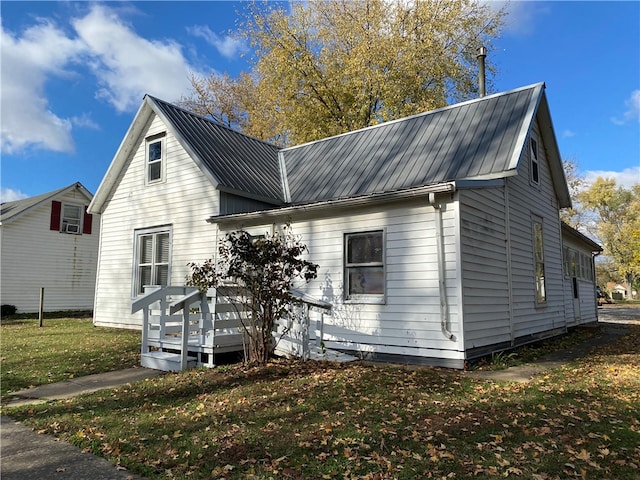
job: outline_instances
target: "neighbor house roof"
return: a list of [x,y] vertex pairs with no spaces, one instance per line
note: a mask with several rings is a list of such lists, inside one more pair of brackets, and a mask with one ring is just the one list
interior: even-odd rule
[[274,205],[303,205],[317,202],[405,191],[417,188],[454,182],[459,186],[470,180],[497,180],[516,174],[533,125],[537,118],[560,208],[570,206],[571,202],[552,124],[543,82],[530,86],[469,101],[302,145],[279,150],[276,146],[239,133],[205,118],[150,96],[146,96],[90,206],[90,211],[100,213],[129,156],[137,146],[152,114],[158,115],[216,188],[270,203]]
[[19,200],[7,202],[0,204],[0,224],[5,225],[15,220],[28,212],[34,208],[44,203],[58,198],[75,189],[79,190],[86,198],[89,203],[92,200],[93,196],[79,181],[68,186],[50,192],[27,198]]
[[552,171],[552,175],[561,206],[570,206],[569,196],[546,102],[543,83],[462,103],[299,146],[282,150],[290,203],[297,204],[402,190],[453,181],[499,179],[515,174],[532,125],[537,115]]

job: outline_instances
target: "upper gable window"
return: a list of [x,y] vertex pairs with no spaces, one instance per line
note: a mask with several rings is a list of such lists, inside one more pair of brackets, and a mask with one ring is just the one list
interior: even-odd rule
[[164,163],[165,153],[165,133],[163,133],[146,138],[146,179],[147,183],[152,183],[164,181],[164,173],[165,167]]
[[531,161],[530,163],[531,179],[531,183],[535,185],[539,185],[539,166],[538,145],[537,141],[531,137],[530,142],[530,157]]
[[92,215],[87,212],[87,207],[82,205],[64,203],[55,200],[51,202],[50,230],[63,233],[76,234],[92,234]]
[[67,233],[79,234],[82,232],[81,227],[82,212],[82,208],[78,205],[74,205],[62,204],[62,216],[61,231]]

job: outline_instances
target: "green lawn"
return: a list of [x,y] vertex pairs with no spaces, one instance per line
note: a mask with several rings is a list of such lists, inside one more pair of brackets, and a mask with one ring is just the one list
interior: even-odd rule
[[60,381],[74,377],[120,369],[139,365],[141,333],[135,331],[94,327],[90,318],[61,318],[45,319],[41,328],[37,319],[22,318],[12,319],[3,318],[0,328],[1,354],[1,377],[0,392],[3,397],[9,392],[28,387]]
[[567,479],[640,479],[640,326],[629,325],[631,334],[583,359],[537,377],[529,384],[503,383],[474,379],[461,372],[432,368],[405,368],[387,365],[275,362],[265,367],[246,368],[238,365],[169,374],[129,386],[44,405],[18,408],[4,412],[42,432],[52,433],[149,479],[269,478],[280,479],[486,478]]

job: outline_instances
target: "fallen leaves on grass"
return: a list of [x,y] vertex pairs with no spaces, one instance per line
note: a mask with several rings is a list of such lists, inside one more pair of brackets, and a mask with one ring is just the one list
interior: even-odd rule
[[584,472],[604,478],[638,478],[640,426],[640,352],[630,352],[640,334],[638,327],[631,338],[622,339],[617,353],[613,348],[540,376],[527,385],[474,380],[451,371],[433,368],[407,369],[397,367],[350,364],[275,362],[265,367],[229,367],[222,370],[199,370],[162,376],[137,385],[16,412],[17,416],[45,431],[55,433],[149,478],[343,478],[347,479],[519,477],[546,480],[583,477]]

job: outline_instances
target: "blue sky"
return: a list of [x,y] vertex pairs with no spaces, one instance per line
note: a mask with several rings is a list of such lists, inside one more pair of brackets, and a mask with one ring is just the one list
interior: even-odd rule
[[[241,54],[246,48],[227,34],[236,28],[237,10],[243,7],[241,2],[18,2],[2,0],[1,5],[1,171],[0,182],[2,202],[47,192],[79,181],[95,193],[146,92],[171,102],[190,92],[189,74],[229,73],[233,75],[247,68]],[[488,53],[500,71],[494,80],[495,91],[505,91],[542,81],[546,83],[551,113],[562,158],[574,160],[589,181],[600,175],[613,177],[625,187],[640,182],[640,2],[568,2],[512,1],[507,25],[494,50]]]

